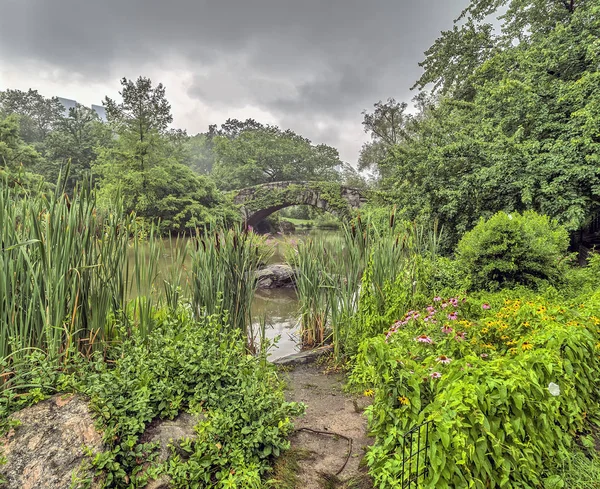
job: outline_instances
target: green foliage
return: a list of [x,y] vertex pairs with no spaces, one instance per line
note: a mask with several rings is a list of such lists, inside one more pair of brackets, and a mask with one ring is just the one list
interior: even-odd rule
[[550,476],[544,480],[544,489],[600,489],[600,457],[595,454],[589,456],[580,451],[571,454],[567,461],[559,467],[558,473]]
[[100,176],[100,200],[105,206],[117,195],[122,195],[124,200],[124,211],[128,213],[135,212],[138,216],[151,221],[160,221],[161,232],[191,232],[197,228],[216,221],[227,222],[234,220],[234,212],[217,191],[214,183],[206,177],[195,174],[189,167],[177,160],[176,156],[187,162],[187,150],[178,151],[184,134],[168,132],[167,128],[172,119],[169,104],[165,97],[165,88],[160,84],[153,88],[150,80],[141,77],[135,82],[123,79],[122,103],[107,98],[107,115],[110,125],[119,137],[113,144],[100,148],[95,170]]
[[354,355],[363,339],[380,334],[389,323],[389,314],[420,303],[426,290],[431,264],[435,261],[439,238],[437,229],[429,229],[409,222],[397,223],[394,212],[388,214],[384,226],[358,217],[349,225],[343,226],[341,239],[317,242],[310,239],[301,242],[286,258],[291,266],[297,270],[296,284],[301,311],[301,326],[303,345],[312,346],[321,344],[328,339],[327,331],[331,331],[336,360],[340,362],[344,355]]
[[26,92],[8,89],[0,94],[0,118],[13,114],[16,116],[19,122],[19,135],[26,143],[40,143],[44,141],[55,125],[62,117],[64,109],[57,97],[49,98],[45,98],[35,90],[30,89]]
[[410,311],[397,319],[386,333],[363,343],[351,376],[352,383],[375,390],[374,404],[367,411],[370,429],[377,439],[367,455],[367,464],[378,488],[396,487],[402,481],[402,456],[406,454],[401,435],[422,421],[431,420],[433,425],[429,438],[428,472],[423,488],[443,488],[465,487],[482,488],[515,487],[524,488],[539,487],[545,474],[552,474],[557,465],[568,457],[573,434],[587,429],[587,419],[598,419],[600,404],[596,383],[600,372],[599,337],[598,333],[600,298],[597,294],[585,298],[585,304],[552,302],[522,290],[517,293],[489,295],[468,299],[465,303],[461,298],[439,299],[425,309]]
[[213,175],[221,188],[228,189],[237,189],[264,183],[280,181],[296,181],[311,180],[338,181],[340,177],[336,169],[341,164],[337,150],[324,144],[314,145],[307,139],[289,130],[283,131],[275,126],[263,126],[255,122],[251,127],[244,126],[240,131],[215,136],[212,140],[216,157]]
[[40,161],[41,156],[33,147],[24,143],[19,134],[19,123],[16,115],[10,115],[0,121],[0,165],[7,170],[17,171],[21,167],[31,172]]
[[457,260],[470,280],[470,284],[475,290],[507,288],[519,285],[534,286],[547,282],[556,283],[560,281],[565,267],[564,260],[569,242],[569,237],[565,229],[547,217],[530,212],[509,214],[500,212],[486,221],[482,219],[474,229],[464,235],[457,247]]
[[256,283],[254,275],[260,264],[268,260],[269,249],[264,245],[264,241],[259,235],[239,228],[226,231],[216,228],[206,228],[203,234],[195,237],[193,243],[194,248],[191,252],[191,281],[192,285],[191,296],[192,306],[197,315],[217,315],[224,318],[222,327],[233,332],[241,331],[248,340],[249,351],[255,352],[255,333],[252,328],[251,306],[256,288]]
[[[115,360],[113,367],[104,362],[97,363],[87,377],[82,391],[91,397],[91,403],[104,430],[104,438],[112,449],[109,453],[95,455],[94,464],[98,469],[110,467],[109,476],[103,480],[106,487],[142,487],[148,477],[166,473],[173,478],[173,487],[245,487],[242,483],[251,479],[257,485],[273,457],[290,446],[286,438],[292,428],[290,417],[301,413],[301,406],[284,401],[283,392],[273,368],[258,358],[246,355],[244,336],[221,329],[221,320],[216,316],[208,316],[199,321],[192,320],[188,312],[180,309],[176,314],[165,311],[157,313],[157,329],[145,340],[135,335],[113,352]],[[196,439],[181,441],[182,454],[174,449],[169,461],[146,471],[134,460],[139,451],[148,451],[152,448],[140,443],[140,436],[149,422],[156,418],[172,418],[184,409],[197,416]]]
[[94,208],[94,196],[84,192],[70,200],[65,196],[41,195],[18,199],[8,186],[3,186],[0,192],[0,313],[0,359],[10,355],[14,361],[26,348],[39,347],[58,363],[68,353],[70,345],[77,345],[84,349],[92,349],[94,340],[100,341],[112,338],[110,318],[121,317],[125,309],[126,289],[134,282],[127,277],[127,249],[130,236],[137,236],[139,231],[133,218],[122,218],[116,213],[98,214]]
[[[419,112],[406,124],[404,140],[390,148],[379,164],[382,188],[391,192],[399,207],[406,210],[408,218],[437,218],[449,237],[448,250],[482,217],[489,218],[498,211],[515,212],[533,210],[556,219],[571,232],[585,227],[599,210],[597,117],[599,104],[598,47],[597,33],[600,28],[597,1],[574,2],[572,12],[559,0],[538,1],[524,0],[496,1],[474,0],[465,15],[481,22],[481,29],[468,21],[443,36],[428,55],[438,68],[426,67],[426,82],[438,82],[448,85],[443,94],[431,98],[422,92],[418,101]],[[508,5],[504,29],[495,38],[486,15]]]
[[[69,364],[59,368],[43,351],[33,351],[22,360],[17,373],[5,386],[0,396],[0,417],[3,431],[11,427],[10,413],[39,401],[53,393],[74,390],[90,397],[90,405],[108,449],[103,453],[90,453],[96,486],[110,488],[142,488],[152,478],[167,474],[172,478],[172,487],[259,487],[274,458],[289,447],[287,438],[293,427],[289,418],[303,413],[302,405],[285,402],[282,388],[274,368],[262,358],[246,355],[246,342],[242,335],[222,328],[222,318],[210,315],[195,321],[187,308],[174,310],[165,308],[154,312],[155,329],[145,337],[135,330],[127,339],[109,349],[106,361],[100,354],[89,364],[73,352]],[[157,419],[171,419],[185,410],[197,418],[196,439],[173,440],[179,446],[162,465],[155,461],[155,445],[143,442],[141,436],[150,422]]]
[[42,167],[38,166],[38,171],[43,173],[48,181],[59,182],[59,186],[72,193],[75,187],[91,179],[91,169],[96,160],[101,147],[108,147],[112,145],[112,134],[108,126],[102,123],[95,111],[80,105],[69,109],[68,116],[62,118],[54,125],[54,129],[46,138],[44,142],[44,152],[48,163]]

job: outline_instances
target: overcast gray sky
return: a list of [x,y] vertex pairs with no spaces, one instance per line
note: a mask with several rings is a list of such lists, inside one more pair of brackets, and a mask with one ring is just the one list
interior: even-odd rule
[[374,103],[389,97],[409,101],[415,94],[409,90],[422,71],[417,64],[442,30],[448,29],[469,0],[52,0],[0,0],[0,88],[36,89],[45,96],[60,96],[74,99],[86,105],[99,104],[105,95],[118,96],[120,77],[136,78],[141,74],[164,84],[172,107],[175,127],[186,128],[190,134],[206,131],[209,124],[219,124],[230,118],[244,119],[248,117],[289,128],[313,140],[336,146],[345,161],[355,163],[361,146],[367,138],[362,129],[362,110],[371,108]]

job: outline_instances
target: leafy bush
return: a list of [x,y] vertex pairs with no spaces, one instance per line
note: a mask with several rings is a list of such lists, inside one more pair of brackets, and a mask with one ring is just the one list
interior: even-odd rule
[[367,411],[370,428],[377,440],[367,455],[367,461],[377,486],[381,488],[396,487],[410,475],[402,473],[402,434],[423,421],[432,420],[433,428],[429,436],[429,473],[423,487],[428,489],[468,487],[487,489],[503,487],[522,488],[540,487],[543,476],[568,456],[573,434],[585,429],[587,420],[596,418],[600,410],[597,382],[600,375],[599,334],[600,294],[588,297],[585,304],[559,304],[520,290],[529,297],[519,298],[515,292],[485,296],[481,298],[440,300],[420,311],[410,311],[394,323],[388,333],[362,343],[351,378],[352,384],[374,391],[374,403]]
[[457,247],[458,261],[470,279],[472,288],[476,290],[494,290],[518,285],[537,286],[544,282],[557,283],[561,277],[562,261],[566,254],[569,239],[567,231],[546,216],[539,215],[532,211],[527,211],[521,215],[517,213],[511,214],[500,212],[496,214],[487,221],[481,220],[474,229],[464,235]]
[[[289,447],[288,436],[293,428],[291,417],[301,414],[302,405],[286,402],[274,368],[262,358],[246,354],[245,339],[234,331],[222,332],[222,319],[211,315],[194,322],[189,311],[164,309],[157,312],[155,317],[156,327],[146,338],[136,332],[121,344],[108,351],[109,357],[106,362],[99,354],[93,362],[77,362],[72,372],[56,372],[54,363],[48,363],[41,352],[35,350],[28,360],[29,371],[15,378],[11,389],[3,391],[0,397],[0,429],[11,427],[7,415],[12,411],[39,401],[56,391],[75,390],[90,397],[90,403],[108,450],[102,453],[90,454],[99,484],[107,488],[131,488],[144,487],[150,477],[154,478],[165,473],[172,478],[172,487],[258,487],[273,458]],[[181,441],[180,446],[164,464],[153,463],[155,446],[139,441],[149,422],[155,419],[172,419],[182,410],[197,416],[197,439]]]

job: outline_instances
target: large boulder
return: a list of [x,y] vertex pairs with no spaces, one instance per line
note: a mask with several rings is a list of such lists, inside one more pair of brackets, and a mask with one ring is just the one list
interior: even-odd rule
[[6,480],[2,487],[6,489],[58,489],[71,487],[74,478],[83,479],[91,476],[88,464],[82,463],[86,457],[84,446],[95,452],[104,450],[101,434],[94,428],[93,419],[89,411],[87,401],[80,396],[70,394],[56,396],[13,414],[12,418],[20,423],[1,439],[2,453],[7,463],[0,467],[0,471]]
[[[1,453],[6,459],[6,464],[0,467],[0,472],[6,480],[4,484],[0,484],[1,489],[65,489],[81,487],[72,481],[94,480],[94,475],[84,448],[96,453],[105,450],[101,433],[94,428],[94,421],[90,413],[87,400],[81,396],[71,394],[56,396],[13,414],[12,418],[20,423],[1,439]],[[186,455],[180,448],[180,439],[197,437],[194,427],[200,418],[182,412],[174,420],[155,420],[147,428],[139,442],[159,442],[159,453],[155,463],[161,463],[167,460],[171,453],[171,445],[184,459]],[[163,476],[156,480],[150,481],[146,489],[163,489],[169,487],[169,477]],[[95,489],[101,484],[97,478],[91,487]]]
[[282,264],[276,264],[274,265],[270,265],[256,272],[257,287],[260,289],[283,288],[295,287],[295,272],[290,266]]

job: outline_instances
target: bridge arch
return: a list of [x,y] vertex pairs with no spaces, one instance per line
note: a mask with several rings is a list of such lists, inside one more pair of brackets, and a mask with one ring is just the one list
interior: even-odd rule
[[239,190],[234,197],[234,203],[239,205],[246,224],[254,227],[271,214],[283,208],[295,205],[310,205],[331,213],[342,218],[350,216],[353,209],[359,209],[367,200],[362,190],[330,182],[287,182],[267,183]]

